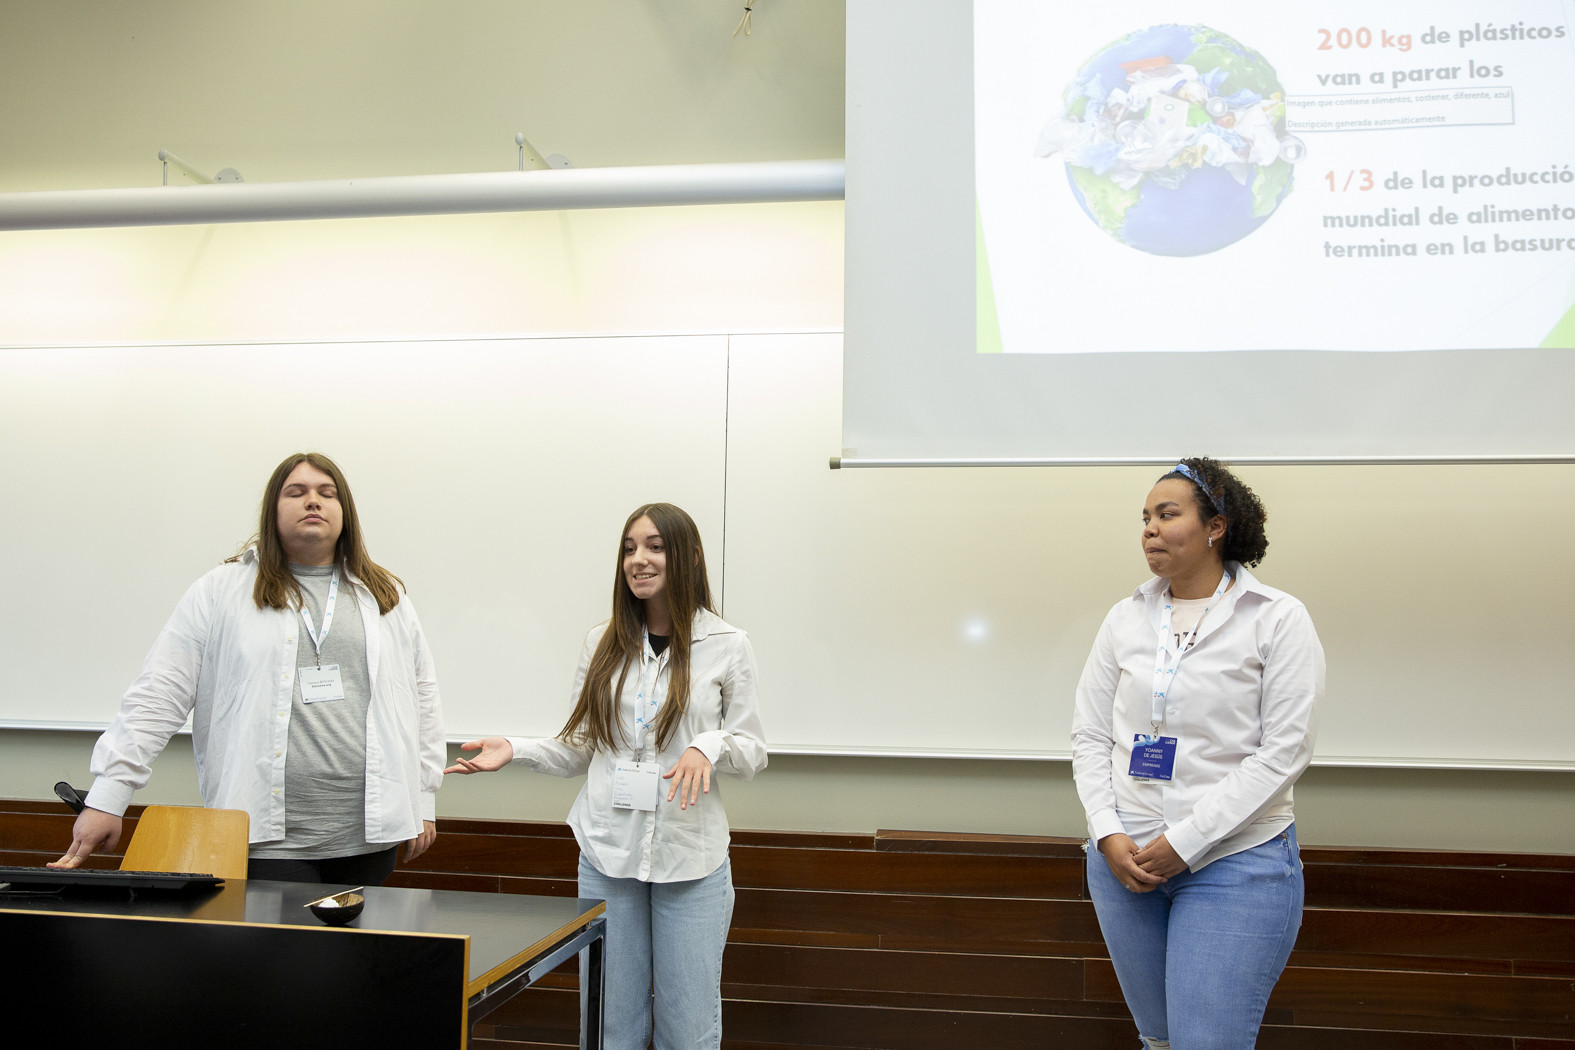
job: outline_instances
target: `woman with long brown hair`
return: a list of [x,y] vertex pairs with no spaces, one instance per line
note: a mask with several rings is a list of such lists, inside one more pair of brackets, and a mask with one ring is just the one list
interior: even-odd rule
[[480,753],[445,770],[461,774],[495,770],[514,761],[555,776],[588,776],[568,818],[580,849],[579,896],[608,901],[604,1041],[609,1050],[645,1050],[654,1034],[656,1050],[696,1050],[720,1047],[720,968],[734,900],[727,854],[730,833],[713,772],[752,778],[768,761],[756,701],[754,655],[746,634],[719,618],[713,607],[699,531],[688,514],[668,503],[641,505],[628,518],[621,533],[610,620],[589,631],[573,686],[574,708],[558,737],[543,739],[491,737],[462,745]]

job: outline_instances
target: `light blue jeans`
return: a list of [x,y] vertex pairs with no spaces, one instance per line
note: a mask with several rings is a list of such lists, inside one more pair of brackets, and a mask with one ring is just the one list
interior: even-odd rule
[[[607,901],[606,919],[604,1047],[608,1050],[645,1050],[650,1044],[654,1016],[655,1050],[718,1050],[721,1040],[721,966],[735,898],[728,861],[703,879],[669,883],[655,883],[605,876],[582,856],[579,863],[578,896]],[[582,988],[586,978],[582,959]]]
[[1092,844],[1088,851],[1088,889],[1126,1002],[1146,1046],[1169,1044],[1173,1050],[1252,1050],[1268,999],[1286,964],[1300,926],[1304,895],[1303,874],[1293,825],[1263,845],[1217,860],[1197,872],[1185,871],[1149,893],[1133,893],[1121,885]]

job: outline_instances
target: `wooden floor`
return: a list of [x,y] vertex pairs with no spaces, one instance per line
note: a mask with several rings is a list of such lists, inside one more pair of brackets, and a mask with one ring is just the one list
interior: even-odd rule
[[[729,1050],[1043,1048],[1134,1050],[1138,1045],[1085,892],[1081,850],[1076,840],[891,831],[860,835],[735,831],[732,855],[737,902],[724,968],[724,1044]],[[1575,1050],[1575,856],[1304,848],[1309,901],[1296,951],[1271,1000],[1259,1047],[1270,1050]],[[573,895],[577,849],[562,824],[450,819],[416,869],[399,869],[389,884],[519,893]],[[522,1050],[577,1045],[577,991],[570,966],[478,1023],[473,1046]],[[39,863],[58,855],[69,840],[70,817],[58,803],[0,801],[0,863]]]

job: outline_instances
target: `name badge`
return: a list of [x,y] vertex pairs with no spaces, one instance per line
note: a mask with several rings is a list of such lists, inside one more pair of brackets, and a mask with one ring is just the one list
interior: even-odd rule
[[615,808],[639,810],[649,812],[655,811],[659,797],[661,768],[659,763],[649,762],[619,761],[615,763],[612,803]]
[[1177,748],[1177,738],[1142,734],[1134,734],[1129,775],[1137,779],[1167,781],[1172,780]]
[[302,700],[306,704],[328,701],[343,700],[345,696],[339,665],[333,664],[322,667],[312,666],[299,668],[298,676]]

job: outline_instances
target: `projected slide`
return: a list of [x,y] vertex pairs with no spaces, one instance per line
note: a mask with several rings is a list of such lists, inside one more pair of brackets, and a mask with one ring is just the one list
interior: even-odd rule
[[1018,353],[1249,350],[1480,350],[1575,347],[1575,6],[1569,0],[1275,5],[1227,0],[1185,5],[1138,0],[1112,5],[1045,4],[1040,0],[975,0],[974,51],[979,352]]

